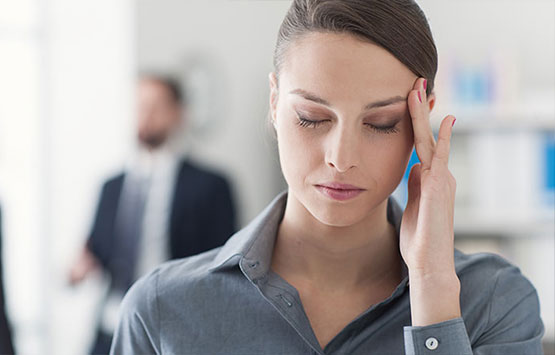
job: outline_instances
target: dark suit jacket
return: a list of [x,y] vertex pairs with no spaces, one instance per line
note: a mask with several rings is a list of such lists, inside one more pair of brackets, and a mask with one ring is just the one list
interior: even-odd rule
[[11,336],[11,330],[6,316],[5,309],[4,293],[3,280],[3,273],[2,262],[1,258],[2,252],[1,244],[2,240],[2,226],[1,209],[0,212],[0,354],[12,354],[14,353],[12,341]]
[[[223,176],[200,167],[188,160],[183,160],[180,165],[173,194],[169,230],[169,239],[168,252],[172,259],[184,257],[200,253],[222,245],[236,231],[235,210],[229,185],[227,181]],[[111,251],[116,237],[115,232],[116,213],[123,185],[124,174],[120,174],[104,182],[91,233],[87,242],[87,246],[109,273],[113,272],[111,268]]]

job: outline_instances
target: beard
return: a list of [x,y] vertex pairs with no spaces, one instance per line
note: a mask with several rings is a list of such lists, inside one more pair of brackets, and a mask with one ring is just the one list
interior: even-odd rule
[[166,140],[167,138],[167,134],[161,133],[140,133],[139,131],[138,138],[140,142],[140,143],[146,146],[151,149],[153,149],[157,148],[163,144]]

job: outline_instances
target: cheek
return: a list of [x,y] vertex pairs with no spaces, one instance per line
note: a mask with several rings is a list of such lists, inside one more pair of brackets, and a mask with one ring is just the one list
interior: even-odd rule
[[390,190],[395,189],[402,179],[412,152],[412,136],[406,137],[405,134],[400,134],[397,139],[396,139],[389,144],[386,151],[382,155],[382,162],[380,166],[382,166],[384,171],[385,177],[387,179],[386,184]]
[[[410,153],[410,149],[403,138],[399,138],[394,140],[389,141],[387,145],[375,146],[373,150],[373,160],[371,164],[375,174],[379,174],[385,178],[390,179],[394,176],[401,174],[404,170],[406,159]],[[375,168],[379,166],[379,170]]]
[[172,127],[173,123],[173,118],[171,114],[167,114],[165,115],[164,115],[163,119],[161,122],[161,126],[164,128],[168,128]]
[[277,130],[278,149],[281,166],[284,176],[289,185],[296,185],[295,181],[302,181],[317,165],[323,162],[324,157],[321,151],[319,141],[304,132],[302,132],[307,130],[296,125],[293,119],[283,117]]
[[412,136],[404,127],[401,131],[390,137],[384,137],[368,140],[363,146],[364,155],[361,161],[361,168],[368,179],[374,181],[378,189],[385,191],[394,190],[400,182],[406,169],[412,150]]

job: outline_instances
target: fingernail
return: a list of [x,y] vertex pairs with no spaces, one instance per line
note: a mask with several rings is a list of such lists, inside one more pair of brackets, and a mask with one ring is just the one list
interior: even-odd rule
[[454,126],[456,119],[457,118],[455,118],[452,123],[452,126]]
[[423,85],[425,91],[427,88],[427,80],[425,79]]
[[418,91],[418,97],[421,104],[422,102],[422,100],[420,91]]

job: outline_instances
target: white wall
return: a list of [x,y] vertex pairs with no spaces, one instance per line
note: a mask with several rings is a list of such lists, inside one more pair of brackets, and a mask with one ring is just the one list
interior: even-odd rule
[[0,165],[4,219],[4,255],[8,312],[14,328],[16,352],[23,354],[83,354],[89,346],[96,302],[101,291],[100,279],[96,278],[73,290],[67,286],[69,267],[86,238],[102,179],[120,166],[130,143],[132,98],[134,68],[133,31],[133,4],[131,0],[113,1],[30,0],[3,1],[0,18],[0,74],[2,78],[0,120]]
[[48,220],[48,250],[51,257],[47,293],[50,305],[48,309],[48,349],[53,354],[71,354],[82,353],[88,348],[93,329],[96,303],[101,291],[99,279],[95,278],[73,289],[66,285],[69,268],[88,235],[101,183],[108,175],[121,168],[125,156],[130,148],[133,123],[135,61],[134,56],[134,3],[130,0],[113,1],[109,0],[91,1],[49,0],[46,12],[46,26],[47,40],[45,57],[47,114],[48,125],[44,127],[48,150],[46,180],[48,195],[48,207],[43,212]]
[[43,104],[39,89],[41,81],[41,48],[39,40],[40,18],[35,1],[22,1],[17,3],[11,2],[0,3],[0,89],[0,201],[2,205],[3,221],[2,261],[4,270],[4,280],[7,314],[13,320],[15,345],[25,345],[24,349],[39,349],[44,339],[41,335],[45,331],[44,316],[44,300],[35,296],[44,290],[46,272],[40,267],[47,264],[48,256],[41,252],[45,244],[41,238],[46,219],[41,215],[45,202],[45,196],[39,178],[43,172],[41,124],[40,112]]

